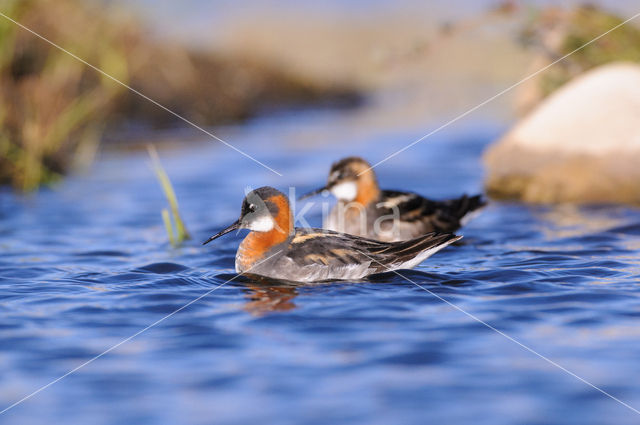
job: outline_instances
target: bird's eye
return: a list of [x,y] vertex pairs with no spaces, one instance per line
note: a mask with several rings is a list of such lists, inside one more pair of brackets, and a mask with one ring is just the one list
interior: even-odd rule
[[256,210],[256,205],[252,204],[249,205],[249,209],[251,212],[255,212]]

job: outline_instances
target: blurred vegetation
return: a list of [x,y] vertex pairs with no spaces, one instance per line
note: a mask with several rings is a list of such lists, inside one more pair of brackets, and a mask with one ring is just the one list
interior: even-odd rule
[[[535,48],[546,62],[550,63],[575,50],[622,23],[624,19],[591,5],[583,5],[567,10],[551,7],[533,13],[528,23],[522,32],[521,39],[525,46]],[[640,29],[631,22],[618,28],[573,54],[542,73],[536,82],[537,90],[537,101],[547,96],[574,77],[594,67],[613,61],[625,61],[640,62]]]
[[[36,188],[41,182],[53,180],[69,167],[79,149],[80,141],[94,143],[102,121],[101,115],[112,106],[122,88],[110,82],[72,57],[52,47],[8,20],[0,17],[0,148],[0,183],[10,182],[19,189],[28,190]],[[97,19],[98,13],[71,1],[26,1],[8,0],[3,3],[3,13],[66,46],[83,58],[126,82],[128,73],[124,47],[133,29],[128,21],[120,19],[115,26],[105,19]]]
[[171,182],[168,175],[162,166],[156,148],[150,144],[147,147],[155,173],[169,203],[170,210],[165,208],[161,212],[162,217],[168,236],[170,242],[173,247],[178,247],[186,240],[191,238],[181,217],[178,204],[177,198]]
[[[259,61],[218,55],[159,42],[150,37],[139,23],[124,11],[107,6],[102,2],[88,2],[81,0],[3,0],[1,12],[186,118],[204,126],[245,119],[267,108],[311,102],[325,101],[353,103],[359,96],[350,88],[329,86],[294,75]],[[11,184],[19,190],[28,191],[55,180],[75,165],[89,163],[105,130],[147,127],[154,128],[185,125],[175,117],[8,20],[0,16],[0,184]]]

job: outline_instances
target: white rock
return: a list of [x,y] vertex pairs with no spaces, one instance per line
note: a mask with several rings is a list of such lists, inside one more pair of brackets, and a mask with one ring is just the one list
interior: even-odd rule
[[485,153],[485,162],[488,170],[487,187],[489,192],[502,197],[515,197],[534,202],[561,202],[568,201],[640,203],[640,64],[617,63],[599,67],[584,74],[562,87],[545,100]]

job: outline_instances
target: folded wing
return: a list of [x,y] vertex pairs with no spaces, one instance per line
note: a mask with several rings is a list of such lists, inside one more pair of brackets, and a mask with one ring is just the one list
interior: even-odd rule
[[483,207],[487,204],[483,199],[481,195],[470,196],[464,195],[459,198],[441,201],[431,200],[414,193],[391,191],[383,191],[382,196],[383,201],[378,207],[386,210],[383,215],[389,215],[393,213],[394,209],[399,212],[401,221],[406,223],[417,222],[427,222],[427,230],[442,232],[449,232],[457,230],[461,225],[464,217],[473,211]]
[[405,268],[414,267],[439,250],[461,238],[453,234],[432,232],[411,240],[396,242],[383,242],[320,229],[297,229],[296,235],[292,240],[287,255],[297,266],[310,269],[332,271],[325,278],[329,279],[339,277],[340,273],[348,278],[360,278],[369,274]]

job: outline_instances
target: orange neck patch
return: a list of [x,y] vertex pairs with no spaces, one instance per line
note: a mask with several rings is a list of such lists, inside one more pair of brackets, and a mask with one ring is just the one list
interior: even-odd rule
[[275,225],[271,231],[265,232],[258,232],[254,231],[250,232],[240,245],[237,255],[237,260],[242,269],[245,270],[249,268],[258,261],[264,258],[266,253],[275,246],[286,241],[290,235],[294,233],[293,221],[293,216],[287,199],[283,196],[275,196],[267,199],[278,207],[278,213],[273,217]]
[[373,171],[369,169],[360,176],[357,181],[357,195],[354,201],[363,205],[366,206],[373,202],[377,201],[380,195],[380,191]]

